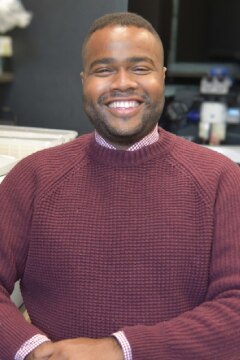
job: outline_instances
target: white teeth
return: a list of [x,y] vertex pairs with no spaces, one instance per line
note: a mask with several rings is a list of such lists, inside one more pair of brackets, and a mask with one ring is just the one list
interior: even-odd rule
[[111,103],[108,106],[111,108],[134,108],[140,105],[139,104],[137,101],[116,101]]

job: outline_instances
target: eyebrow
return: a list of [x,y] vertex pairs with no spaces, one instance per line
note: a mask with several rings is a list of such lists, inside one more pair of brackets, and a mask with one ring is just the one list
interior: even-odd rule
[[[109,57],[105,57],[107,58],[103,58],[93,61],[90,65],[90,69],[97,65],[106,64],[106,65],[114,63],[116,60],[116,59]],[[147,62],[153,65],[154,65],[154,63],[152,59],[148,57],[132,56],[134,57],[127,58],[126,61],[132,63]]]
[[129,57],[128,61],[134,63],[143,62],[147,62],[152,64],[153,65],[154,63],[152,59],[146,56],[145,57],[141,57],[135,56],[130,58]]
[[97,65],[106,64],[110,64],[115,61],[113,60],[115,59],[108,57],[110,58],[103,58],[96,60],[91,63],[89,68],[91,69],[92,68]]

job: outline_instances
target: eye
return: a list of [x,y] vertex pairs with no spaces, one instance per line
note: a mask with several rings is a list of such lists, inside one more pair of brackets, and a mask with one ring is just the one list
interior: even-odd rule
[[136,73],[134,74],[144,75],[148,74],[152,71],[151,70],[149,67],[143,66],[135,66],[132,68],[132,72]]
[[94,71],[94,73],[98,76],[102,77],[107,76],[113,73],[113,69],[106,67],[102,67],[100,68],[96,68]]

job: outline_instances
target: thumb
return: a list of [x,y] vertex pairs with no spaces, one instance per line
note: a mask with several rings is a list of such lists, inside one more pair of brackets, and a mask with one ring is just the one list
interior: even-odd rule
[[52,356],[54,351],[54,347],[53,343],[51,341],[43,343],[40,345],[29,354],[31,356],[26,357],[26,360],[46,360],[51,356]]

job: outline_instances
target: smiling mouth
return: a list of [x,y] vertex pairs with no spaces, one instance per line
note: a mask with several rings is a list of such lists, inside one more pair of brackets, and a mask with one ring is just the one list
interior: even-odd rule
[[114,101],[108,104],[107,106],[112,109],[133,109],[138,108],[141,104],[141,102],[133,100],[131,101]]

